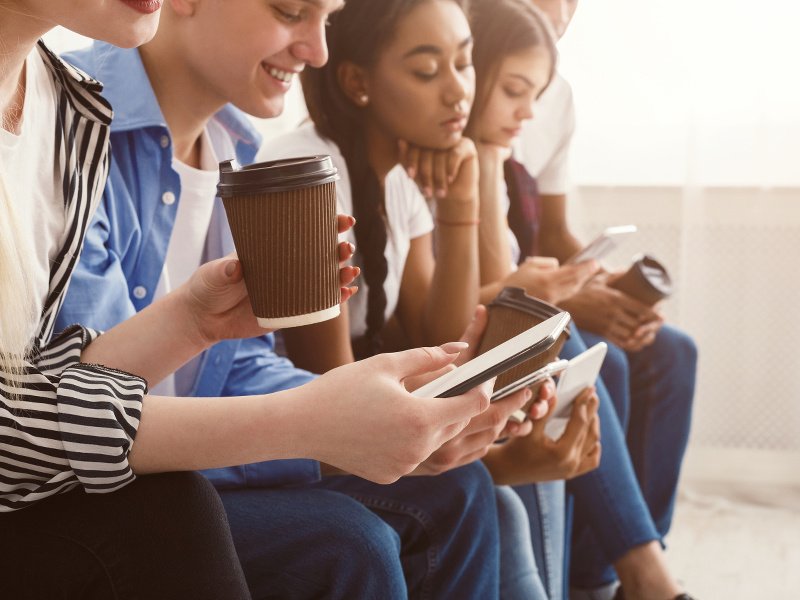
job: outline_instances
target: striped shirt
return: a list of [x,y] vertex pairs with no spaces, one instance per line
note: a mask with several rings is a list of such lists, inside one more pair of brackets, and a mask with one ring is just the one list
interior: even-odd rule
[[51,263],[49,285],[32,351],[22,376],[12,385],[4,373],[0,372],[0,513],[20,509],[49,496],[81,486],[89,493],[111,492],[129,483],[134,477],[127,459],[138,427],[146,384],[141,378],[105,367],[80,363],[81,351],[98,336],[97,332],[78,326],[71,326],[54,338],[54,325],[71,274],[77,263],[85,232],[103,191],[109,167],[108,144],[112,108],[100,95],[102,85],[54,56],[40,41],[39,52],[52,77],[56,93],[55,172],[59,179],[66,224],[64,245]]

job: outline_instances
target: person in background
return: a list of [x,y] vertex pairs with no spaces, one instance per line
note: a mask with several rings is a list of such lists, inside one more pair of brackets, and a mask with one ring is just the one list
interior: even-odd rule
[[[272,118],[281,113],[285,95],[300,71],[326,63],[325,20],[341,8],[341,2],[330,0],[316,4],[290,0],[243,0],[233,9],[218,0],[168,0],[156,38],[137,50],[125,50],[101,43],[68,56],[81,68],[104,81],[116,114],[111,130],[113,163],[110,178],[58,320],[63,326],[76,321],[105,329],[152,307],[160,297],[182,284],[194,267],[234,250],[222,202],[215,198],[219,159],[235,156],[241,164],[252,163],[260,142],[247,115]],[[277,594],[283,597],[493,597],[497,586],[497,526],[491,480],[480,463],[445,469],[437,454],[418,469],[437,477],[403,479],[391,485],[381,485],[343,474],[316,460],[270,461],[205,472],[219,491],[251,593],[256,598]],[[266,394],[309,384],[315,377],[275,354],[271,333],[246,340],[232,340],[215,345],[156,387],[156,391],[196,397]],[[493,432],[492,409],[478,421]],[[364,452],[362,445],[348,443],[351,452]],[[518,407],[524,401],[521,394],[509,404]]]
[[[611,394],[616,414],[606,419],[601,399],[601,423],[603,427],[604,462],[612,457],[608,428],[615,419],[625,434],[628,451],[641,493],[624,495],[627,503],[611,502],[609,509],[633,515],[640,513],[638,530],[651,532],[625,539],[611,534],[602,524],[609,522],[596,510],[600,506],[580,489],[603,474],[604,468],[568,484],[576,499],[570,575],[574,597],[611,598],[620,579],[622,586],[616,593],[617,598],[667,597],[680,591],[666,565],[661,545],[671,523],[680,469],[689,436],[697,359],[696,345],[687,334],[665,324],[659,312],[608,286],[619,273],[600,273],[584,285],[569,286],[568,265],[556,271],[567,284],[550,287],[551,300],[570,312],[587,346],[603,341],[609,342],[609,350],[601,374]],[[510,161],[506,164],[511,201],[507,218],[520,246],[520,271],[531,270],[524,260],[533,253],[557,258],[562,264],[583,247],[570,232],[566,219],[568,153],[575,122],[572,94],[568,83],[557,73],[551,84],[533,106],[533,114],[518,113],[508,126],[521,129],[518,157],[523,164]],[[577,6],[577,0],[531,0],[549,18],[558,37],[564,34]],[[643,497],[647,508],[629,506],[628,500]],[[621,484],[606,489],[623,490]],[[623,476],[626,470],[618,468],[617,475]]]

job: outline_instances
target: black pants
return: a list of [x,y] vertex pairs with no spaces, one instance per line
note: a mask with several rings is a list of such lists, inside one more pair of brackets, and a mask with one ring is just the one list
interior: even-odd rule
[[232,540],[223,506],[214,488],[204,477],[195,473],[172,473],[141,477],[121,490],[110,494],[88,494],[78,490],[47,499],[36,505],[16,512],[0,514],[0,598],[11,600],[101,599],[180,600],[218,599],[233,600],[251,598]]

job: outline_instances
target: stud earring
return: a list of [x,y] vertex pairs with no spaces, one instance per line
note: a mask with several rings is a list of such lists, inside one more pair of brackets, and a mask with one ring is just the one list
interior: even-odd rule
[[358,101],[361,106],[366,106],[368,103],[369,99],[367,95],[363,94],[358,97]]

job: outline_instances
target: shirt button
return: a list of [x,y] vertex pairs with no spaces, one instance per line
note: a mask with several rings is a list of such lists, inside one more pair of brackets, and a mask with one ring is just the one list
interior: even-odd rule
[[162,148],[166,148],[170,145],[170,140],[168,136],[166,135],[162,135],[160,139],[160,144]]
[[165,192],[162,196],[162,201],[165,205],[170,206],[174,204],[176,200],[175,194],[173,192],[167,191],[169,192]]
[[133,290],[133,294],[135,298],[139,299],[143,299],[147,296],[147,291],[145,287],[141,286],[136,286]]

